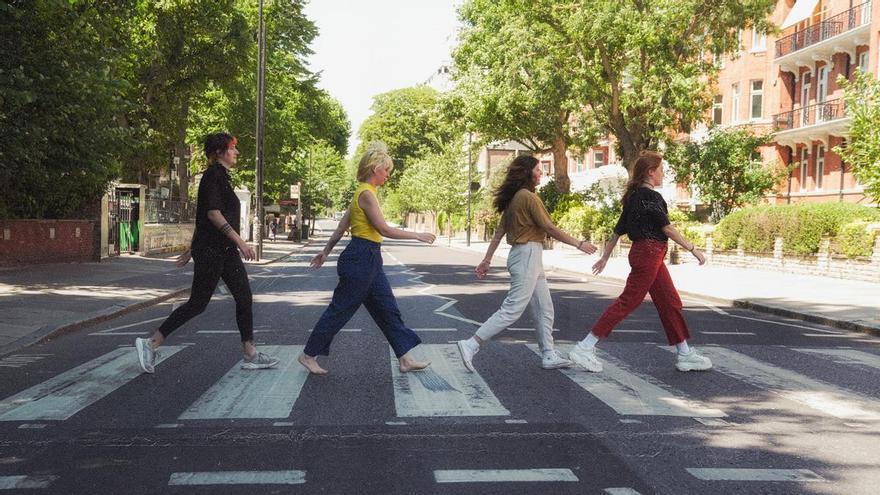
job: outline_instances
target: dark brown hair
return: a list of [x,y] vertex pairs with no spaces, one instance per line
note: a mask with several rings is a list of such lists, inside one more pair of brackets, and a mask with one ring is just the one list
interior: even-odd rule
[[226,152],[231,145],[237,144],[236,138],[230,134],[225,132],[220,132],[207,135],[204,140],[203,150],[209,162],[215,162],[219,156]]
[[538,163],[537,159],[530,155],[520,155],[511,162],[507,169],[504,182],[498,187],[494,193],[493,205],[498,213],[503,214],[507,208],[514,196],[520,189],[526,188],[535,193],[535,186],[532,171]]
[[622,204],[625,206],[631,196],[647,179],[650,172],[658,167],[662,164],[663,157],[660,153],[652,151],[642,151],[633,168],[631,176],[626,186],[622,199]]

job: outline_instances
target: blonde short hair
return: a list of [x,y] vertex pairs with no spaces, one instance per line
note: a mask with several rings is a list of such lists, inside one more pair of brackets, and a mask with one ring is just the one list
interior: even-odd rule
[[357,178],[358,182],[366,182],[375,172],[378,168],[386,168],[390,172],[394,166],[392,159],[388,153],[387,146],[381,142],[377,141],[369,144],[366,151],[361,158],[357,170]]

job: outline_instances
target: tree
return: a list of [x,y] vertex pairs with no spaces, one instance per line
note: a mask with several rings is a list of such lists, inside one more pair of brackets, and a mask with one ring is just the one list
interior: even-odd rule
[[781,167],[768,167],[763,164],[757,150],[771,141],[771,135],[756,135],[744,128],[719,129],[715,127],[704,142],[688,142],[674,146],[664,155],[675,175],[675,180],[680,183],[694,186],[699,192],[700,198],[712,207],[712,218],[717,221],[736,208],[759,201],[788,175],[788,169]]
[[401,204],[400,209],[407,211],[429,211],[436,214],[443,213],[449,222],[451,215],[463,212],[467,204],[468,177],[466,171],[467,163],[462,142],[453,142],[438,153],[432,153],[413,161],[404,173],[397,190]]
[[535,51],[532,56],[556,60],[572,86],[572,100],[584,107],[591,121],[605,131],[615,136],[623,164],[629,171],[642,150],[656,149],[670,132],[689,131],[693,123],[704,120],[713,98],[712,88],[719,70],[712,60],[714,55],[734,53],[739,50],[738,31],[747,26],[764,33],[773,28],[767,16],[778,2],[772,0],[504,0],[509,12],[530,27],[529,34],[552,31],[558,39],[555,45],[562,53]]
[[844,162],[852,165],[854,175],[864,187],[867,195],[880,202],[880,82],[870,73],[856,70],[854,81],[850,82],[841,77],[839,84],[845,89],[844,100],[847,114],[852,119],[849,130],[850,136],[845,145],[835,147],[835,152],[839,154]]
[[381,141],[385,143],[395,164],[395,173],[390,180],[390,185],[394,186],[412,161],[433,153],[441,152],[444,146],[455,138],[457,134],[454,128],[445,118],[441,110],[439,93],[432,88],[425,85],[394,90],[375,96],[371,115],[364,120],[358,132],[360,143],[354,156],[362,155],[369,143],[375,141]]
[[118,59],[115,48],[102,43],[102,36],[111,28],[99,9],[90,7],[90,3],[38,1],[5,3],[0,6],[0,49],[4,55],[0,59],[0,131],[3,143],[0,152],[0,218],[57,218],[74,217],[93,207],[120,170],[119,154],[132,143],[130,134],[120,127],[116,118],[127,107],[123,95],[125,82],[114,74],[112,67]]
[[566,152],[571,145],[584,150],[596,142],[598,131],[587,109],[577,98],[577,84],[569,50],[561,43],[565,40],[550,27],[531,22],[515,2],[497,2],[493,0],[469,0],[458,10],[465,27],[453,55],[457,85],[452,98],[458,103],[466,128],[492,140],[513,140],[538,153],[552,151],[554,158],[554,183],[561,193],[568,193],[570,186]]

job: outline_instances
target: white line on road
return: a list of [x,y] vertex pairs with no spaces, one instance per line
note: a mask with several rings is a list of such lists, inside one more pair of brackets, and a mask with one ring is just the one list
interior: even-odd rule
[[19,475],[15,475],[11,476],[0,476],[0,490],[25,489],[34,489],[47,488],[54,480],[58,479],[58,476],[50,475],[31,476]]
[[309,374],[307,370],[298,363],[296,359],[305,346],[265,346],[264,351],[268,354],[277,357],[280,361],[277,369],[257,370],[248,370],[240,369],[241,362],[235,364],[232,369],[207,391],[178,418],[182,420],[188,420],[240,418],[288,418]]
[[830,359],[838,364],[853,365],[851,364],[861,365],[877,369],[880,369],[880,356],[865,352],[848,349],[832,349],[824,348],[820,349],[810,348],[797,348],[793,350],[803,353],[806,353]]
[[463,365],[456,345],[444,344],[424,344],[417,347],[421,354],[420,359],[431,361],[431,366],[425,370],[416,372],[400,373],[398,361],[392,350],[390,357],[396,413],[398,417],[480,416],[509,416],[509,411],[501,405],[486,383],[478,373],[470,373]]
[[[110,328],[93,333],[88,334],[90,335],[100,335],[110,333],[114,331],[137,326],[158,321],[162,320],[167,319],[167,316],[159,317],[138,322],[119,326]],[[143,332],[135,333],[136,335],[140,335],[144,333]],[[120,335],[131,335],[127,333],[125,334],[117,334]]]
[[812,471],[805,469],[759,469],[737,468],[685,468],[689,473],[698,479],[710,481],[760,481],[764,482],[779,481],[808,482],[825,482],[826,480]]
[[[533,332],[537,330],[533,327],[508,327],[507,330],[514,331],[526,331]],[[561,331],[557,328],[554,328],[553,327],[552,332],[558,332]]]
[[[841,389],[821,381],[813,379],[795,372],[762,362],[744,354],[720,347],[703,346],[701,352],[712,360],[714,368],[723,373],[758,387],[775,393],[785,398],[804,405],[826,414],[843,419],[872,420],[880,420],[880,403],[875,399],[865,397]],[[673,353],[675,348],[669,349],[662,345],[661,348]]]
[[[96,402],[143,373],[132,347],[116,349],[26,390],[0,401],[0,421],[59,420],[66,420],[84,408]],[[183,346],[163,346],[157,358],[157,365],[184,348]]]
[[245,485],[280,484],[284,485],[301,484],[306,482],[305,478],[306,472],[298,470],[288,470],[286,471],[234,471],[212,472],[183,472],[173,473],[169,480],[168,485]]
[[756,334],[751,332],[723,331],[700,331],[699,334],[710,335],[722,335],[743,336],[755,336]]
[[459,330],[456,328],[413,328],[412,330],[416,332],[455,332]]
[[[719,409],[707,407],[701,403],[668,390],[658,383],[654,383],[651,377],[634,372],[621,362],[604,352],[597,351],[603,362],[604,370],[600,373],[591,373],[578,368],[559,370],[573,381],[621,415],[648,415],[694,417],[726,417],[725,413]],[[528,347],[535,353],[540,355],[537,345],[529,343]],[[559,346],[562,351],[567,354],[573,346]]]
[[639,492],[631,488],[618,487],[616,488],[608,488],[604,489],[604,492],[610,495],[641,495]]
[[437,483],[468,483],[491,482],[578,482],[579,480],[570,469],[542,468],[544,469],[496,469],[474,470],[434,470],[434,478]]

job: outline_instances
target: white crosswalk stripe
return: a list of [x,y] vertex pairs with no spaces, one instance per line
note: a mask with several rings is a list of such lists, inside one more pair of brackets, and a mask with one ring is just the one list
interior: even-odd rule
[[305,346],[263,346],[261,351],[278,358],[280,362],[277,368],[265,370],[240,370],[240,362],[235,364],[229,371],[182,414],[178,419],[185,420],[240,418],[288,418],[309,374],[297,361],[297,357]]
[[880,370],[880,355],[873,354],[866,352],[851,349],[815,348],[797,348],[796,351],[813,355],[825,358],[839,364],[850,365],[860,365]]
[[400,373],[397,360],[392,350],[390,359],[396,412],[399,417],[477,416],[507,416],[511,413],[502,405],[479,374],[468,372],[462,363],[456,344],[422,344],[417,349],[422,354],[419,358],[431,361],[431,366],[424,371]]
[[[112,351],[28,389],[5,399],[0,404],[0,421],[65,420],[111,393],[128,382],[142,374],[134,349],[130,347],[123,347]],[[157,359],[157,365],[186,347],[182,346],[166,346],[161,349]]]
[[[621,415],[645,415],[699,417],[726,417],[725,413],[720,409],[709,407],[680,393],[674,392],[655,382],[653,378],[632,371],[624,364],[607,353],[599,351],[599,356],[603,363],[603,371],[599,373],[591,373],[576,367],[560,370],[566,376]],[[559,345],[559,350],[567,355],[573,345]],[[537,345],[529,344],[530,350],[540,355]]]

